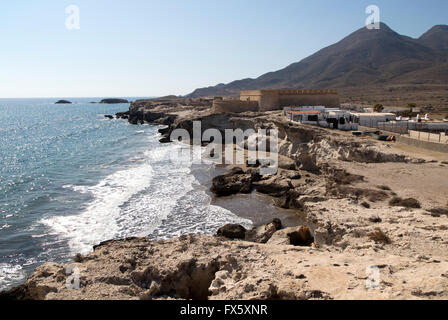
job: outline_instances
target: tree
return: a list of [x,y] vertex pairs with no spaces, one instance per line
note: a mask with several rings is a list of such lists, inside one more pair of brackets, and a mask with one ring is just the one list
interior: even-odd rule
[[374,107],[374,111],[380,113],[384,110],[384,106],[381,104],[376,104]]
[[413,109],[414,109],[418,106],[414,103],[408,103],[408,107],[410,108],[410,112],[413,113]]

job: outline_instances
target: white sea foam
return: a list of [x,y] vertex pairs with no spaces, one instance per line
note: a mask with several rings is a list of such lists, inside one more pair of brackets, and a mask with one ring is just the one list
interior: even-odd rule
[[76,192],[83,193],[89,193],[90,191],[90,190],[88,186],[80,186],[70,185],[66,185],[62,187],[65,189],[70,189]]
[[67,239],[73,253],[85,253],[92,250],[92,246],[102,241],[114,238],[118,232],[118,227],[116,221],[120,214],[120,206],[127,202],[133,195],[144,190],[149,185],[153,175],[153,171],[151,166],[148,162],[144,162],[143,164],[116,172],[108,176],[98,184],[92,187],[79,187],[73,188],[81,192],[89,192],[93,195],[94,199],[87,207],[83,213],[76,215],[51,217],[42,221],[45,224],[50,227],[58,234],[62,237]]
[[13,284],[17,283],[25,279],[26,274],[21,265],[13,265],[5,263],[0,263],[0,290],[4,289],[8,287],[12,284]]
[[211,199],[206,193],[191,171],[191,163],[188,158],[174,163],[170,161],[170,155],[179,150],[183,146],[176,144],[160,145],[144,153],[145,161],[132,162],[132,167],[111,174],[95,186],[91,187],[70,185],[65,187],[84,193],[88,192],[92,194],[93,200],[81,214],[75,215],[52,217],[41,221],[51,228],[55,234],[68,241],[72,254],[90,252],[94,245],[102,241],[133,236],[149,236],[159,239],[172,238],[183,234],[200,233],[215,233],[216,229],[227,223],[239,223],[247,227],[252,225],[251,221],[240,218],[231,212],[223,208],[211,205]]

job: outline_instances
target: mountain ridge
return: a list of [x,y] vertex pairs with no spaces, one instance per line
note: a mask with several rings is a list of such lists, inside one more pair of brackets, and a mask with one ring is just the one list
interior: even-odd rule
[[444,84],[448,83],[448,74],[441,72],[436,72],[431,77],[431,70],[438,70],[437,65],[444,70],[448,70],[448,25],[436,25],[416,39],[400,34],[388,27],[385,23],[381,23],[379,30],[370,30],[364,27],[352,33],[340,41],[322,49],[310,56],[292,64],[280,70],[266,73],[257,78],[248,78],[214,86],[197,89],[187,97],[195,97],[219,95],[225,96],[238,95],[241,90],[297,88],[343,88],[348,87],[399,82],[404,83],[436,83]]

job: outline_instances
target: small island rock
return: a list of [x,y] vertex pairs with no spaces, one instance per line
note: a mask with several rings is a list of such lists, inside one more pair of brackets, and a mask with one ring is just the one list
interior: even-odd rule
[[55,103],[56,104],[71,104],[73,103],[67,100],[60,100]]
[[104,99],[99,102],[102,104],[114,104],[129,103],[129,101],[124,99],[108,98],[110,99]]

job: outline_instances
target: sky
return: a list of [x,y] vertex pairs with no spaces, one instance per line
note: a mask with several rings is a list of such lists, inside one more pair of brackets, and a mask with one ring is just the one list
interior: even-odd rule
[[[379,6],[381,20],[398,33],[417,38],[433,26],[439,24],[448,24],[448,0],[411,1],[407,0],[324,0],[212,0],[48,0],[40,1],[17,0],[0,2],[0,98],[53,97],[140,97],[187,94],[198,88],[245,78],[255,78],[267,72],[275,71],[309,56],[319,50],[338,41],[365,25],[367,5]],[[79,29],[71,27],[77,26],[74,11],[65,12],[72,5],[79,9]]]

